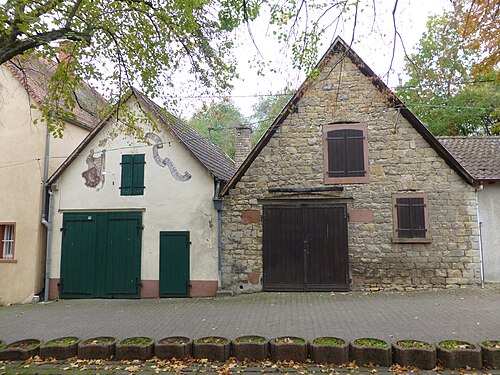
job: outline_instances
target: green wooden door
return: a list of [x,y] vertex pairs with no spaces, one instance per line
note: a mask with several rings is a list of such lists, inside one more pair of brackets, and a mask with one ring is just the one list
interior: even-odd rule
[[63,235],[61,261],[60,296],[64,298],[140,298],[140,290],[141,243],[142,233],[142,214],[138,212],[92,212],[90,213],[65,213],[63,219]]
[[95,236],[97,229],[97,220],[98,218],[96,213],[66,213],[63,217],[62,240],[61,268],[59,289],[61,297],[66,298],[90,298],[95,297],[95,284],[96,268],[95,249],[97,245],[97,237]]
[[160,232],[160,296],[189,296],[190,280],[189,265],[190,267],[190,252],[189,247],[190,243],[189,236],[189,232]]
[[99,284],[106,288],[101,292],[105,297],[112,298],[140,298],[140,278],[141,254],[142,220],[140,212],[115,212],[107,214],[107,234],[105,242],[104,260],[101,264],[105,266],[105,271],[100,275],[104,276],[104,281]]

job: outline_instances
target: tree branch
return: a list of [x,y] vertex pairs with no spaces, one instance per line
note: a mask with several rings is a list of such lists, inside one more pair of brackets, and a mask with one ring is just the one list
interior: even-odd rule
[[82,0],[77,0],[76,2],[70,11],[68,15],[67,21],[65,25],[65,28],[69,29],[71,26],[71,24],[76,15],[76,14],[82,3]]
[[395,0],[394,5],[393,11],[392,12],[392,16],[394,31],[393,45],[392,54],[390,65],[388,71],[388,78],[393,65],[393,62],[395,57],[396,39],[398,34],[396,23],[396,18],[395,14],[397,9],[398,4],[398,0]]
[[0,65],[14,57],[23,53],[28,50],[44,45],[48,44],[51,42],[64,39],[79,42],[86,41],[90,44],[91,38],[90,33],[82,33],[66,28],[61,28],[63,29],[54,30],[28,37],[27,39],[20,40],[16,40],[0,50]]

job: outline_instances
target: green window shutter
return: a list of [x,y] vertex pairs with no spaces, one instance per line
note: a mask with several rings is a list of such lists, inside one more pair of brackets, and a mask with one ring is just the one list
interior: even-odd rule
[[138,155],[122,155],[121,170],[122,170],[121,181],[121,195],[144,195],[144,176],[145,154],[140,154]]
[[145,154],[140,154],[138,155],[134,155],[133,166],[132,191],[132,195],[144,195],[144,176]]
[[120,195],[132,195],[133,180],[133,159],[134,155],[122,155],[121,170],[121,178]]

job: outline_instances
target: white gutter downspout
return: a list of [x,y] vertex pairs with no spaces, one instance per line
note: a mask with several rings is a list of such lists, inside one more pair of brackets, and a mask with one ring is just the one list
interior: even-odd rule
[[479,206],[478,195],[478,191],[482,190],[483,188],[482,182],[479,186],[479,188],[475,190],[475,191],[477,218],[479,233],[479,244],[480,266],[480,272],[481,284],[481,288],[484,288],[485,281],[484,278],[484,261],[483,254],[482,233],[482,219],[480,216]]
[[[53,201],[53,197],[52,192],[49,188],[48,183],[49,163],[50,149],[50,139],[51,135],[47,128],[45,148],[44,166],[42,200],[42,204],[41,223],[47,228],[46,249],[45,275],[44,278],[44,302],[48,301],[49,291],[49,281],[50,267],[51,259],[50,261],[51,245],[52,223]],[[49,195],[49,203],[48,216],[47,213],[47,207],[46,198],[47,192]]]

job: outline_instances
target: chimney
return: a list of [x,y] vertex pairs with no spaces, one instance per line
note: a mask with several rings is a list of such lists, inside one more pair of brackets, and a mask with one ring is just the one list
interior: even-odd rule
[[73,42],[65,41],[64,41],[59,44],[57,52],[58,52],[58,58],[59,62],[68,62],[66,63],[74,62],[75,60],[74,55],[73,57],[74,46]]
[[252,140],[251,136],[252,132],[252,128],[249,126],[243,125],[245,126],[240,126],[236,127],[235,146],[235,163],[237,169],[241,165],[246,158],[250,152],[252,148]]

